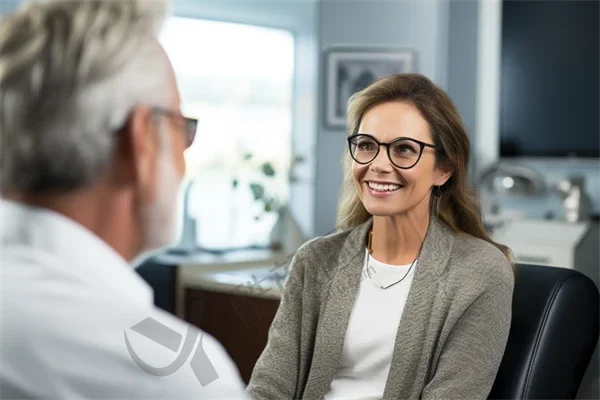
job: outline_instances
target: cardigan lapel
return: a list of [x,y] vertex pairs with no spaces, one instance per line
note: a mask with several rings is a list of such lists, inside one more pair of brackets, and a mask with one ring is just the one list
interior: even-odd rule
[[[448,263],[454,238],[450,229],[436,217],[432,216],[403,315],[398,329],[394,351],[383,397],[387,399],[410,398],[416,384],[417,368],[422,357],[428,357],[422,351],[430,315],[438,289],[439,278]],[[353,230],[348,236],[340,253],[334,275],[325,290],[328,295],[320,314],[310,371],[302,396],[307,399],[322,398],[327,392],[339,368],[347,329],[360,282],[364,259],[364,253],[368,233],[372,225],[372,218]],[[414,335],[415,330],[421,334]]]
[[419,259],[403,315],[398,328],[395,345],[390,368],[383,397],[385,399],[402,399],[417,398],[421,395],[414,388],[422,386],[420,382],[416,382],[419,370],[416,366],[428,365],[429,351],[423,351],[426,346],[426,334],[439,288],[440,277],[449,261],[454,236],[449,228],[435,217],[432,217]]
[[364,251],[368,232],[373,222],[369,220],[356,228],[351,232],[345,242],[338,258],[338,265],[331,280],[326,288],[328,295],[320,314],[315,343],[311,368],[302,398],[321,398],[326,394],[335,375],[339,369],[345,337],[354,303],[357,294],[364,261]]

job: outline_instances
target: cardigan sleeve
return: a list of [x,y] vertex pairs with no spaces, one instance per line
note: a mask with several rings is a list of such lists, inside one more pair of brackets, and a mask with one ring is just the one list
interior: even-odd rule
[[453,327],[444,345],[435,371],[431,379],[422,392],[421,398],[426,400],[435,399],[486,399],[490,392],[502,359],[508,338],[511,320],[512,299],[514,284],[514,280],[499,283],[480,294],[469,306]]
[[304,273],[301,260],[301,251],[299,250],[291,261],[289,276],[285,283],[280,304],[270,328],[267,344],[255,366],[246,392],[254,399],[270,399],[277,400],[294,398],[297,384],[300,355],[302,300]]

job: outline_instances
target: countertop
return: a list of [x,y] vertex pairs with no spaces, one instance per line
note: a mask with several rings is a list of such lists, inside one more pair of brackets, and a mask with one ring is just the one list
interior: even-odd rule
[[286,277],[285,268],[273,265],[266,265],[262,266],[251,266],[219,271],[200,271],[184,267],[180,270],[181,273],[180,278],[186,289],[193,288],[197,288],[219,292],[232,294],[274,299],[280,299]]
[[220,255],[210,254],[178,255],[163,255],[156,258],[157,261],[168,265],[174,265],[177,269],[175,287],[175,310],[177,315],[183,317],[185,291],[194,288],[238,295],[243,295],[278,300],[280,300],[284,282],[287,276],[287,269],[293,253],[276,252],[261,250],[234,252]]

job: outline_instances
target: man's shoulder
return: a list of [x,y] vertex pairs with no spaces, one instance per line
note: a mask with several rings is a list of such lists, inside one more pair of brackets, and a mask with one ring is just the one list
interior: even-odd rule
[[[7,290],[3,292],[0,358],[4,367],[1,378],[6,386],[34,397],[110,397],[114,398],[181,397],[224,397],[239,398],[244,396],[242,382],[237,369],[223,348],[214,338],[173,315],[132,294],[110,288],[110,282],[91,282],[76,274],[70,274],[63,268],[55,270],[54,263],[62,261],[29,256],[22,251],[10,251],[3,254],[2,278]],[[205,369],[205,360],[210,360],[218,379],[208,385],[206,380],[199,380],[195,372]],[[20,387],[19,382],[40,382],[32,387]],[[201,367],[192,368],[192,360]],[[206,373],[198,373],[204,379]]]

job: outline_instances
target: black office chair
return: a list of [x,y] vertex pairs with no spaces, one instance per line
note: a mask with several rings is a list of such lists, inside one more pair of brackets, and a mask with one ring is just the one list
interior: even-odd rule
[[576,395],[595,348],[599,335],[599,292],[592,280],[577,271],[568,269],[527,265],[517,265],[515,290],[513,300],[513,313],[511,330],[504,357],[489,398],[494,399],[574,399]]

